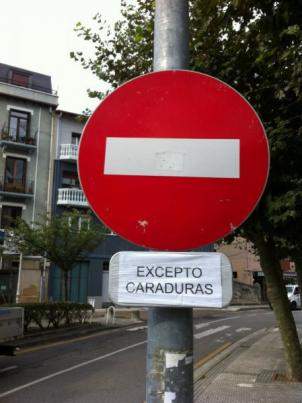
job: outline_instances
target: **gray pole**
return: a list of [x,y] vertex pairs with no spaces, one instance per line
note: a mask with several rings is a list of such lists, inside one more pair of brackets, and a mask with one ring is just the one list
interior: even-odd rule
[[[193,403],[193,321],[192,308],[149,308],[147,366],[146,391],[147,403]],[[154,47],[154,70],[183,69],[188,69],[189,59],[188,43],[189,39],[188,28],[188,0],[156,0]]]
[[154,36],[154,56],[153,61],[154,71],[174,69],[188,69],[189,65],[189,31],[188,0],[156,0]]

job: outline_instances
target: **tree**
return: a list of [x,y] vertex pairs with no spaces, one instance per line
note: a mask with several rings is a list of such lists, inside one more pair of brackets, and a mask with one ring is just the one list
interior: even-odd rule
[[41,222],[36,222],[30,226],[26,221],[22,220],[17,221],[17,225],[14,231],[14,241],[19,251],[26,255],[36,255],[41,256],[47,259],[62,270],[64,279],[64,300],[68,301],[68,277],[71,270],[78,261],[84,259],[90,251],[94,249],[104,236],[105,230],[101,224],[94,224],[90,213],[82,214],[75,210],[69,212],[65,212],[59,216],[48,217]]
[[[280,259],[291,255],[294,249],[300,257],[301,243],[297,244],[300,228],[294,223],[301,219],[301,184],[302,162],[300,155],[302,143],[301,115],[302,99],[301,95],[302,65],[302,1],[278,0],[214,0],[208,1],[196,0],[190,2],[191,40],[191,69],[211,74],[230,84],[247,98],[259,114],[263,122],[270,142],[271,158],[271,168],[269,180],[264,195],[253,213],[236,233],[251,241],[260,257],[261,265],[266,277],[268,296],[273,306],[280,329],[290,370],[290,378],[302,381],[302,353],[293,317],[288,302],[280,265]],[[72,52],[71,56],[103,80],[111,84],[113,88],[133,77],[152,70],[152,56],[154,3],[137,0],[135,5],[128,6],[123,2],[123,18],[105,38],[79,23],[76,28],[78,36],[92,42],[95,47],[95,57],[87,59],[82,52]],[[102,31],[104,24],[99,14],[96,18]]]
[[[129,1],[121,0],[123,19],[116,22],[113,29],[113,34],[100,13],[95,15],[94,20],[99,27],[98,31],[94,31],[78,22],[75,28],[77,35],[86,41],[90,41],[94,48],[95,54],[95,58],[88,58],[80,51],[73,51],[69,54],[74,60],[80,63],[84,69],[90,69],[97,77],[115,88],[122,83],[132,78],[152,70],[154,17],[154,2],[146,2],[143,0],[137,0],[135,4],[129,4]],[[93,90],[87,90],[91,97],[99,97],[101,100],[106,94]]]

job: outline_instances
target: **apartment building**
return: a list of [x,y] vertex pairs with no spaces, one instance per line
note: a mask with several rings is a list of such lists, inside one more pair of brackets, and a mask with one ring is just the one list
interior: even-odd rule
[[[50,159],[53,127],[55,116],[54,112],[58,104],[58,96],[52,91],[51,77],[46,75],[22,69],[0,63],[0,229],[12,227],[14,218],[21,217],[28,222],[40,220],[50,209],[51,197],[50,180]],[[0,274],[0,301],[9,302],[16,300],[22,302],[36,301],[40,299],[42,286],[41,277],[42,270],[40,257],[24,257],[12,250],[8,250],[1,259]]]

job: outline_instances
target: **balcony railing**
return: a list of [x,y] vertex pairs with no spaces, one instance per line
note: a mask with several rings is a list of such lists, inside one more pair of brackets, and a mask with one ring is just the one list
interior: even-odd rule
[[14,130],[10,129],[9,129],[7,125],[4,125],[1,130],[0,135],[0,137],[1,141],[6,143],[6,144],[10,143],[14,143],[19,145],[36,146],[36,137],[37,131],[32,133],[27,133],[25,136],[15,132]]
[[73,206],[84,207],[89,207],[88,203],[82,190],[77,188],[62,188],[58,189],[58,196],[57,205]]
[[0,177],[0,193],[2,194],[6,193],[11,195],[15,195],[15,196],[19,194],[23,196],[24,198],[24,195],[28,196],[32,196],[34,193],[34,181],[27,181],[25,184],[22,180],[11,178],[8,182],[8,180],[2,177]]
[[63,160],[77,160],[78,152],[78,145],[72,144],[61,144],[59,158]]

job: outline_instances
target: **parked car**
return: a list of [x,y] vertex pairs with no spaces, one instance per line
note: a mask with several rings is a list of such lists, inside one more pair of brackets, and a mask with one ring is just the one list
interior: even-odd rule
[[301,307],[301,303],[299,286],[295,284],[288,284],[287,286],[286,284],[287,295],[291,305],[292,309],[296,309]]

